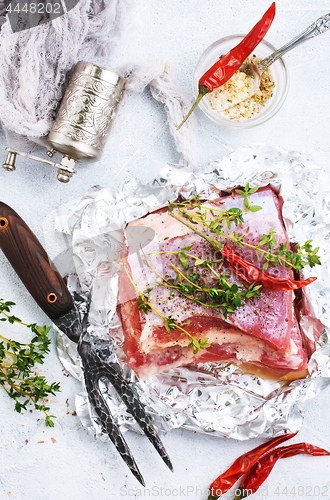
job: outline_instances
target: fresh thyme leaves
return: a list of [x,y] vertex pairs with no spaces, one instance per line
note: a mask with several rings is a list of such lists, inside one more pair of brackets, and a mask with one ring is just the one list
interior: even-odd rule
[[149,302],[149,298],[148,294],[153,290],[150,288],[149,288],[146,290],[141,294],[139,296],[137,300],[138,309],[146,314],[151,310],[151,308]]
[[[321,265],[320,257],[317,254],[319,250],[319,247],[313,249],[311,244],[312,240],[307,240],[302,246],[296,245],[296,250],[298,254],[298,255],[302,255],[302,252],[304,252],[303,256],[307,259],[308,264],[311,268],[315,266],[316,265]],[[302,265],[307,265],[307,263],[302,263]]]
[[313,267],[316,265],[321,265],[320,257],[317,254],[319,250],[319,247],[313,249],[311,244],[312,240],[307,240],[303,245],[295,244],[292,249],[287,242],[280,244],[276,251],[277,244],[275,228],[270,228],[269,233],[261,236],[258,244],[255,248],[258,260],[262,254],[265,260],[263,267],[264,270],[268,269],[269,263],[276,265],[283,265],[286,267],[291,267],[296,270],[300,270],[306,266]]
[[[204,206],[200,200],[200,196],[195,196],[194,198],[180,202],[169,202],[168,209],[169,213],[173,213],[174,208],[178,209],[181,216],[185,218],[195,225],[199,223],[207,223],[212,231],[219,235],[224,223],[225,223],[229,230],[233,222],[237,227],[239,223],[245,222],[243,216],[246,211],[256,212],[262,209],[262,207],[256,205],[252,205],[249,199],[249,195],[257,191],[258,187],[250,188],[248,183],[243,190],[237,189],[236,192],[242,195],[244,200],[244,208],[243,210],[233,207],[226,210],[217,209],[213,207]],[[194,215],[188,213],[186,208],[194,208],[196,211]],[[212,220],[208,220],[209,212],[212,216]],[[196,213],[197,217],[193,217]]]
[[[196,354],[203,349],[207,348],[211,346],[212,345],[208,343],[208,338],[197,339],[195,338],[188,332],[180,326],[180,327],[177,325],[171,315],[166,318],[164,318],[164,325],[167,332],[171,334],[173,330],[177,329],[181,330],[187,334],[191,341],[188,345],[188,347],[193,347],[193,351],[195,355]],[[188,321],[181,324],[182,325],[187,325],[191,323]]]
[[260,210],[261,208],[262,207],[255,206],[251,206],[250,200],[249,199],[249,195],[255,193],[258,189],[258,187],[250,188],[249,183],[244,187],[244,190],[238,189],[235,190],[236,193],[242,195],[244,202],[243,200],[244,206],[245,208],[254,212]]
[[194,351],[194,354],[196,354],[203,349],[207,348],[211,346],[212,345],[208,343],[208,338],[199,339],[199,340],[194,338],[190,344],[188,345],[191,346],[192,346]]
[[[321,265],[320,257],[317,254],[319,250],[319,246],[313,249],[311,243],[312,240],[308,240],[301,246],[296,243],[294,251],[286,247],[288,246],[286,242],[279,247],[278,251],[278,255],[281,256],[283,255],[285,259],[289,262],[293,268],[299,270],[306,266],[314,267],[316,265]],[[286,267],[288,267],[287,263],[285,262]]]
[[[169,334],[170,333],[173,331],[173,330],[178,329],[178,325],[175,322],[175,321],[170,314],[169,316],[164,319],[164,322],[165,328]],[[190,324],[190,321],[187,321],[180,324],[183,326]],[[183,331],[185,331],[184,329]]]
[[11,314],[11,309],[16,303],[0,299],[0,321],[7,321],[12,324],[18,323],[30,329],[34,335],[33,339],[28,343],[21,343],[14,340],[8,339],[0,334],[0,384],[11,399],[15,400],[15,409],[19,414],[23,410],[27,410],[27,404],[32,403],[35,409],[44,413],[46,426],[53,427],[54,423],[52,419],[57,417],[48,414],[50,408],[45,405],[45,399],[50,395],[55,396],[60,389],[59,383],[55,383],[49,384],[44,376],[39,376],[32,374],[36,364],[43,364],[45,355],[50,351],[49,346],[51,341],[47,335],[51,327],[41,326],[23,323],[19,318]]
[[[177,255],[181,261],[184,259],[185,266],[183,266],[186,273],[183,272],[171,262],[171,267],[175,270],[177,274],[175,278],[167,279],[161,276],[151,265],[147,258],[145,262],[162,280],[162,282],[154,284],[175,290],[183,296],[191,301],[213,309],[217,312],[222,313],[226,319],[229,313],[233,313],[239,307],[243,304],[244,300],[260,296],[259,292],[261,285],[251,284],[248,288],[229,283],[230,275],[219,274],[212,265],[223,261],[217,260],[204,260],[186,251],[191,249],[192,245],[183,248],[179,251],[168,252],[164,251],[156,253],[162,254]],[[195,269],[198,266],[211,271],[211,273],[213,283],[206,287],[205,280],[202,275],[202,271],[190,273],[191,268]],[[210,283],[210,278],[207,279]]]
[[177,329],[177,327],[174,320],[171,316],[168,316],[168,317],[164,319],[164,324],[166,329],[168,333],[170,333],[175,329]]
[[189,245],[181,249],[178,253],[179,258],[184,269],[186,269],[188,265],[187,263],[187,259],[185,255],[185,253],[186,251],[191,249],[193,245]]

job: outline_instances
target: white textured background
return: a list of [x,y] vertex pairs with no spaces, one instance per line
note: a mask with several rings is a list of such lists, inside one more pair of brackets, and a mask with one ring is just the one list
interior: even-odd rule
[[[79,391],[79,383],[65,375],[53,349],[41,371],[51,381],[61,381],[62,392],[51,402],[52,411],[57,415],[55,429],[46,428],[36,412],[20,415],[14,412],[12,403],[4,393],[0,393],[0,499],[27,500],[95,500],[149,498],[171,498],[207,499],[207,486],[242,453],[259,444],[260,440],[241,442],[204,436],[180,430],[169,433],[162,438],[174,464],[174,473],[169,472],[145,437],[131,433],[125,434],[147,484],[146,491],[141,487],[127,469],[111,443],[96,442],[82,427],[74,414],[74,394]],[[102,160],[94,165],[78,167],[78,173],[68,185],[57,183],[55,169],[18,158],[16,172],[10,173],[0,170],[0,199],[14,208],[31,227],[53,258],[58,248],[49,221],[49,214],[58,206],[81,197],[93,184],[101,184],[114,191],[125,180],[133,176],[148,181],[167,162],[178,162],[179,157],[169,132],[163,107],[146,91],[133,97],[124,111],[121,121],[109,140]],[[108,68],[114,70],[128,63],[150,61],[161,56],[169,59],[176,71],[179,83],[190,95],[193,69],[201,53],[212,43],[223,36],[247,32],[270,5],[270,0],[189,0],[145,0],[137,3],[127,19],[126,35],[108,62]],[[196,112],[199,124],[199,163],[202,168],[212,159],[217,159],[239,147],[260,142],[278,145],[310,157],[327,169],[330,156],[330,33],[326,33],[296,49],[285,57],[290,77],[290,90],[283,108],[271,121],[251,130],[241,131],[220,128]],[[311,458],[302,456],[280,461],[261,490],[254,497],[267,500],[288,499],[330,498],[330,457]],[[278,0],[276,17],[266,39],[278,48],[330,9],[329,2],[322,0]],[[0,297],[16,302],[15,314],[28,322],[50,323],[30,297],[1,252],[0,254]],[[306,441],[330,449],[329,404],[330,388],[306,405],[304,424],[295,441]],[[1,332],[12,338],[23,338],[21,327],[1,324]],[[0,137],[1,164],[5,158],[5,139]],[[222,498],[234,498],[234,489]]]

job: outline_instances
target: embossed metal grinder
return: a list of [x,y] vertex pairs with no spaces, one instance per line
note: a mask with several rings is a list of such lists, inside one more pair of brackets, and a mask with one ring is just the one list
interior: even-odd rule
[[100,160],[115,117],[125,89],[126,80],[122,77],[111,71],[88,62],[78,62],[70,79],[54,123],[47,137],[52,148],[46,153],[51,159],[57,151],[64,155],[60,163],[44,159],[6,147],[8,153],[3,168],[9,171],[15,170],[16,155],[24,156],[34,160],[43,162],[58,169],[57,180],[67,183],[75,172],[76,161],[92,162]]

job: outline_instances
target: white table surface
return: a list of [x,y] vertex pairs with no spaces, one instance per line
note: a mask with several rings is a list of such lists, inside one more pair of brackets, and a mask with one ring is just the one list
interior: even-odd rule
[[[173,461],[174,473],[168,470],[145,437],[129,432],[126,437],[146,482],[145,491],[130,473],[111,443],[96,441],[86,431],[74,414],[74,396],[80,389],[79,382],[64,374],[53,344],[51,353],[41,371],[50,381],[60,381],[62,392],[51,401],[52,411],[57,417],[54,429],[46,428],[36,412],[20,415],[14,412],[12,401],[2,391],[0,411],[1,430],[0,449],[0,499],[23,500],[95,500],[149,498],[174,498],[207,499],[207,486],[241,454],[261,443],[262,439],[240,442],[176,429],[163,436],[163,441]],[[78,168],[78,174],[67,186],[57,182],[55,169],[19,158],[17,170],[11,174],[0,169],[0,199],[14,208],[30,226],[45,246],[53,239],[53,229],[48,223],[50,213],[58,206],[81,197],[92,185],[102,184],[114,192],[124,180],[135,177],[148,182],[166,162],[178,163],[179,157],[169,132],[163,107],[147,91],[133,97],[126,108],[122,121],[109,139],[103,159],[94,165]],[[107,66],[114,70],[125,63],[150,61],[159,57],[167,58],[172,63],[181,86],[190,96],[193,69],[200,54],[214,41],[224,36],[247,32],[270,5],[270,0],[207,0],[203,2],[195,0],[167,1],[145,0],[136,3],[127,18],[124,38],[112,55]],[[329,62],[330,32],[297,48],[285,57],[290,77],[290,87],[287,99],[280,112],[267,123],[249,130],[222,129],[209,121],[197,109],[199,166],[204,169],[210,159],[218,159],[241,146],[264,142],[302,153],[330,171],[330,67]],[[330,498],[330,457],[314,458],[299,456],[278,463],[262,489],[254,497],[270,500],[287,499]],[[324,0],[278,0],[276,18],[266,40],[279,47],[329,10],[329,3]],[[304,407],[304,423],[295,441],[305,441],[330,449],[330,391],[329,387]],[[47,318],[30,297],[2,253],[0,251],[0,297],[17,303],[14,313],[28,322],[50,324]],[[1,330],[11,338],[22,336],[21,327],[1,324]],[[0,148],[4,160],[6,141],[1,135]],[[56,254],[56,244],[47,250],[53,258]],[[233,489],[222,498],[234,498]]]

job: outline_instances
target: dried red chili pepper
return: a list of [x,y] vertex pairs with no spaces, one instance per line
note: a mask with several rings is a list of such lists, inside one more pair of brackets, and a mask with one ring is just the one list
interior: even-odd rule
[[304,287],[314,282],[317,278],[313,277],[303,280],[293,280],[277,276],[262,270],[252,263],[244,259],[239,253],[232,249],[229,245],[225,244],[221,252],[223,257],[229,268],[233,270],[237,275],[250,284],[254,283],[256,284],[260,284],[265,288],[273,290],[292,290]]
[[244,61],[252,52],[258,44],[262,41],[273,21],[276,9],[276,5],[274,1],[261,19],[244,38],[238,45],[229,51],[226,55],[222,57],[200,78],[198,87],[199,93],[195,102],[185,118],[177,128],[177,130],[181,127],[198,105],[204,95],[219,87],[228,81],[240,67]]
[[249,470],[242,483],[241,487],[233,500],[240,500],[256,492],[263,483],[266,480],[278,459],[294,456],[300,454],[306,454],[314,456],[319,456],[330,455],[330,453],[326,450],[305,442],[286,446],[280,447],[262,456]]
[[235,483],[239,479],[255,464],[258,459],[268,451],[285,441],[290,439],[298,433],[296,432],[275,438],[263,444],[244,454],[237,459],[236,460],[229,469],[219,476],[210,486],[210,492],[208,500],[215,500],[230,489]]

